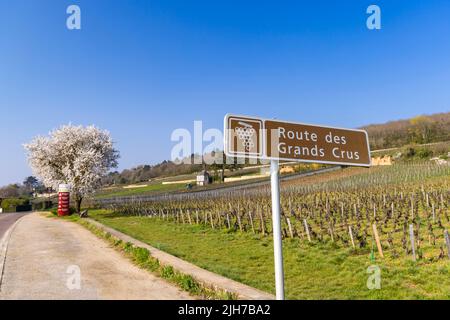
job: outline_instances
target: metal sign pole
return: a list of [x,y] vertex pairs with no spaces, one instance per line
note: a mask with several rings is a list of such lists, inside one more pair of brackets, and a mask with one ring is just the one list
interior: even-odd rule
[[284,300],[284,282],[283,259],[282,246],[281,227],[280,204],[279,170],[279,164],[278,160],[271,160],[270,175],[271,173],[271,185],[272,207],[272,214],[274,249],[275,273],[276,295],[276,300]]

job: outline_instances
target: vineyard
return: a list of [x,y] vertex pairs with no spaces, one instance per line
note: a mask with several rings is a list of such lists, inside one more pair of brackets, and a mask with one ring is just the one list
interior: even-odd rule
[[[443,259],[446,255],[444,232],[449,225],[450,167],[424,164],[394,166],[389,168],[359,169],[347,169],[337,174],[326,176],[327,181],[320,181],[321,177],[314,177],[305,181],[293,181],[283,185],[282,194],[283,238],[296,238],[310,242],[333,242],[338,245],[358,249],[371,248],[377,237],[381,246],[377,251],[382,255],[388,251],[394,258],[400,255],[411,255],[414,249],[417,259]],[[146,216],[183,224],[202,224],[215,229],[223,228],[238,232],[251,232],[266,236],[271,235],[271,214],[270,191],[267,187],[239,192],[199,199],[194,195],[184,195],[182,199],[146,202],[129,200],[123,203],[110,205],[107,209],[126,215]]]
[[[343,249],[352,256],[367,257],[367,261],[414,261],[422,266],[432,265],[440,260],[447,266],[450,256],[447,230],[450,226],[450,166],[440,166],[427,163],[417,163],[367,169],[363,168],[348,168],[319,175],[283,182],[281,191],[282,219],[282,232],[284,241],[289,245],[293,243],[300,248],[311,250],[316,246],[320,247],[327,246],[337,252]],[[181,226],[195,226],[229,234],[247,234],[262,241],[271,238],[271,206],[270,191],[267,185],[255,188],[217,194],[210,194],[206,197],[188,193],[153,201],[130,200],[108,204],[105,208],[114,216],[148,218],[161,224],[171,224]]]

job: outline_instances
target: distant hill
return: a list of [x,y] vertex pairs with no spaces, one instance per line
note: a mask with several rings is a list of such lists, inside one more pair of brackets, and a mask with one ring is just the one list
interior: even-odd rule
[[373,150],[397,147],[400,147],[409,144],[423,144],[450,140],[450,112],[430,115],[422,115],[409,119],[388,122],[384,124],[375,124],[362,127],[364,129],[368,132],[371,148]]

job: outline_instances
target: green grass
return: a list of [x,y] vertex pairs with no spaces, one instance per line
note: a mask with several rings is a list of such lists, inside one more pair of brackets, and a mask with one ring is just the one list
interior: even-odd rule
[[[301,243],[297,240],[288,239],[283,241],[284,251],[286,293],[287,299],[450,299],[450,259],[433,262],[424,261],[415,263],[407,258],[392,259],[388,255],[384,260],[378,259],[373,263],[369,259],[370,251],[355,251],[345,248],[339,248],[330,243]],[[249,233],[229,232],[225,230],[214,230],[202,226],[177,224],[152,218],[140,217],[126,217],[109,213],[105,211],[90,211],[91,217],[109,226],[160,249],[211,271],[268,292],[274,293],[273,247],[271,238]],[[368,290],[366,285],[368,277],[367,267],[376,263],[381,269],[382,290]]]

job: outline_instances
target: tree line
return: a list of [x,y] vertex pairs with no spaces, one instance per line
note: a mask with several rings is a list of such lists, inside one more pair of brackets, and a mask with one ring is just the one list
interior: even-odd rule
[[[227,159],[222,151],[217,150],[202,156],[194,154],[191,155],[189,161],[184,161],[187,159],[183,159],[178,161],[170,161],[166,160],[155,165],[141,165],[130,169],[126,169],[121,172],[115,171],[102,178],[102,185],[104,186],[119,185],[144,182],[157,178],[194,174],[199,172],[202,170],[207,170],[218,179],[223,178],[224,170],[236,170],[247,165],[246,164],[237,163],[236,159]],[[213,162],[205,160],[211,160],[211,158],[220,159],[222,156],[222,163]]]
[[34,193],[40,193],[52,191],[52,190],[44,186],[45,185],[34,176],[29,176],[24,179],[22,184],[17,183],[8,185],[0,188],[0,208],[7,211],[13,209],[18,206],[26,205],[30,205],[30,198],[32,198]]
[[10,184],[6,186],[0,187],[0,199],[11,198],[30,197],[34,193],[42,193],[48,191],[48,188],[45,187],[43,183],[33,176],[30,176],[25,178],[22,184],[14,183],[16,184]]
[[423,115],[405,120],[392,121],[384,124],[370,125],[363,127],[368,133],[372,150],[399,147],[411,144],[424,144],[436,142],[446,141],[450,140],[450,112],[442,113],[430,115]]

